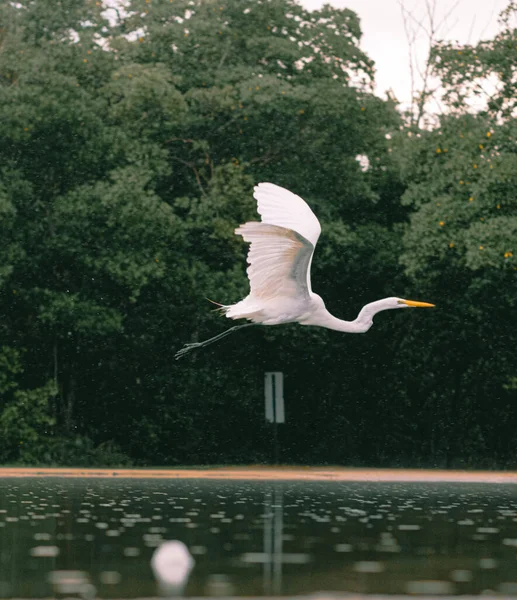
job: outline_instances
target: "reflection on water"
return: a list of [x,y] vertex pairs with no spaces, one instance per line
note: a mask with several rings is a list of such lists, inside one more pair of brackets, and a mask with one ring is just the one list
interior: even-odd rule
[[303,594],[321,591],[404,594],[517,594],[517,486],[505,485],[431,483],[425,484],[306,482],[264,482],[161,480],[0,479],[0,597],[147,597],[182,593],[188,596]]

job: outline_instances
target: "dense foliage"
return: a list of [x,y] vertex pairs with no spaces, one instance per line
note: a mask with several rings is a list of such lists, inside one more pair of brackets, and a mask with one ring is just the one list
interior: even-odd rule
[[[357,14],[327,7],[311,14],[291,0],[128,0],[111,9],[93,0],[62,0],[53,4],[23,0],[1,6],[0,64],[0,462],[159,465],[271,461],[271,432],[263,417],[263,379],[265,370],[284,371],[287,423],[280,427],[281,462],[424,466],[514,466],[517,429],[515,348],[517,343],[517,129],[511,117],[515,94],[509,69],[517,46],[508,8],[500,36],[478,48],[436,47],[434,68],[444,82],[448,110],[436,130],[420,131],[405,125],[393,102],[373,96],[374,64],[359,48],[361,32]],[[251,189],[258,181],[271,181],[295,191],[309,202],[322,222],[323,232],[313,266],[313,286],[335,315],[351,320],[364,303],[392,295],[437,303],[437,310],[382,313],[367,336],[356,336],[298,326],[247,329],[181,362],[173,357],[184,342],[209,337],[229,327],[205,298],[231,303],[246,295],[245,246],[232,230],[245,220],[257,218]],[[464,103],[465,81],[496,75],[502,82],[485,109],[475,113]]]

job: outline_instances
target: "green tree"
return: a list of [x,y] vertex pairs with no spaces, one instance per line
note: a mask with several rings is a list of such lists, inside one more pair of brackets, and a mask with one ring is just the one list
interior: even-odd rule
[[[511,3],[502,16],[502,30],[493,40],[483,41],[477,47],[440,44],[433,51],[435,72],[443,81],[447,111],[436,128],[428,131],[402,131],[394,140],[394,153],[400,165],[402,177],[408,186],[401,200],[412,212],[404,238],[403,263],[415,284],[440,307],[435,316],[423,325],[423,330],[405,340],[405,360],[409,359],[416,341],[422,340],[422,351],[414,366],[416,391],[428,400],[423,404],[414,402],[410,413],[428,442],[429,453],[437,463],[490,465],[513,464],[515,457],[512,448],[517,415],[513,407],[515,396],[508,383],[515,370],[512,364],[516,322],[517,266],[515,251],[517,232],[515,126],[510,116],[514,93],[505,65],[510,65],[515,48],[512,41],[514,32],[508,21],[516,9]],[[495,75],[500,79],[487,103],[470,105],[471,97],[481,99],[486,79]]]

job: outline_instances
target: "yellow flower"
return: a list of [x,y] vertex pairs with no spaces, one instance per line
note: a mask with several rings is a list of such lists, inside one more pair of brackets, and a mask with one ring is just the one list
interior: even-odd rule
[[473,197],[469,197],[469,202],[472,202],[474,198]]
[[439,224],[440,226],[444,226],[445,224],[445,222],[444,221],[440,221]]
[[484,250],[484,246],[480,245],[479,248],[479,250]]
[[475,169],[477,169],[477,164],[474,164],[473,167]]
[[498,209],[500,209],[500,205],[499,204],[495,207]]
[[441,149],[439,148],[437,148],[436,151],[436,153],[441,153]]
[[463,185],[465,183],[463,182],[465,181],[461,180],[459,181],[460,185]]
[[509,258],[513,256],[513,253],[508,251],[506,252],[505,252],[504,256],[505,258]]
[[452,248],[456,245],[452,242],[449,243],[449,248]]
[[484,145],[483,147],[483,144],[479,144],[479,148],[482,149],[483,149]]
[[487,132],[486,136],[489,138],[490,136],[491,138],[491,132],[489,132],[491,131]]

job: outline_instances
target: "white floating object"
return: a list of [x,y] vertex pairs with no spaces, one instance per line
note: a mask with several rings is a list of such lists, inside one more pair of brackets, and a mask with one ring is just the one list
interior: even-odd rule
[[49,573],[48,578],[49,583],[53,586],[54,590],[57,594],[69,596],[77,595],[84,599],[89,600],[95,598],[96,594],[96,589],[90,582],[88,574],[84,571],[72,570],[57,570]]
[[353,548],[352,544],[346,543],[340,543],[335,545],[335,547],[334,547],[336,552],[350,552],[354,549]]
[[31,548],[30,552],[31,556],[36,557],[55,557],[59,555],[59,548],[56,546],[37,546],[32,548]]
[[102,584],[109,585],[115,585],[119,583],[123,579],[120,573],[116,571],[104,571],[100,573],[100,580]]
[[480,568],[485,569],[492,569],[496,568],[498,563],[497,560],[487,557],[486,558],[482,558],[479,560],[479,564]]
[[[306,564],[311,562],[311,557],[309,554],[301,553],[282,553],[280,556],[280,562],[284,564]],[[271,562],[271,556],[269,553],[255,552],[249,552],[241,555],[240,560],[245,563],[259,563],[267,564]]]
[[406,590],[409,594],[414,594],[421,595],[419,594],[432,595],[452,595],[454,592],[454,587],[451,582],[440,580],[415,580],[407,583]]
[[505,545],[512,546],[517,546],[517,539],[515,538],[504,538],[502,543]]
[[374,561],[359,561],[353,564],[353,570],[361,573],[379,573],[384,571],[384,565],[382,562]]
[[514,596],[517,595],[517,581],[512,581],[508,582],[502,582],[498,587],[498,591],[503,594]]
[[160,585],[162,591],[171,594],[181,594],[188,580],[190,572],[194,566],[195,562],[184,542],[175,540],[162,543],[154,552],[151,561],[151,566],[154,574]]
[[209,576],[206,585],[205,589],[205,593],[211,597],[220,597],[224,596],[226,597],[235,595],[235,588],[228,576],[221,574],[214,574]]
[[473,574],[472,576],[472,571],[464,569],[456,569],[458,570],[453,570],[451,573],[451,579],[456,582],[469,582],[472,580]]

